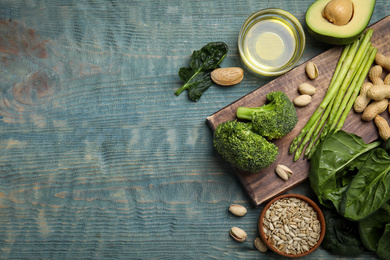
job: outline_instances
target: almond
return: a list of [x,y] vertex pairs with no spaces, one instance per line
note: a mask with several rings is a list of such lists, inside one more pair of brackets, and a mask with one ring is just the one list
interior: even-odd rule
[[220,68],[213,70],[211,74],[211,78],[213,82],[219,85],[225,86],[229,86],[237,84],[242,81],[242,80],[244,76],[244,70],[238,67],[229,67],[227,68]]

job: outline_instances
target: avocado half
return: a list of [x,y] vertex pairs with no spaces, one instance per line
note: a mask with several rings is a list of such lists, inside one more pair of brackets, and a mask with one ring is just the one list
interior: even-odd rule
[[324,18],[322,14],[325,7],[330,0],[316,0],[308,9],[305,16],[306,26],[309,33],[316,39],[323,42],[335,45],[346,45],[356,40],[365,30],[371,18],[376,0],[352,0],[354,7],[354,12],[350,21],[345,25],[335,25]]

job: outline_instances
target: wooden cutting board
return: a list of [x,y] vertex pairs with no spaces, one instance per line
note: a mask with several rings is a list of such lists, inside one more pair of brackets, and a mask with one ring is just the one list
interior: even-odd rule
[[[292,101],[299,94],[297,90],[300,83],[307,82],[317,87],[317,92],[313,97],[312,101],[308,106],[300,108],[296,108],[299,120],[294,130],[281,139],[274,142],[279,148],[279,154],[275,162],[270,166],[257,173],[250,174],[235,170],[243,186],[247,191],[255,206],[258,206],[276,196],[285,192],[303,181],[308,177],[309,167],[309,161],[302,157],[294,163],[293,156],[288,154],[288,150],[292,139],[296,137],[307,122],[324,97],[342,50],[342,46],[336,46],[331,49],[317,56],[310,60],[316,64],[319,70],[319,75],[316,79],[312,80],[307,77],[305,73],[305,69],[306,63],[300,65],[289,72],[279,77],[211,115],[206,120],[212,131],[221,123],[236,118],[236,109],[241,106],[255,107],[263,105],[266,100],[266,94],[273,91],[284,91]],[[362,137],[366,143],[371,142],[378,138],[378,134],[377,129],[373,122],[366,122],[361,120],[361,114],[357,114],[352,110],[349,114],[347,119],[344,125],[343,130],[350,133],[354,133]],[[380,52],[386,55],[390,55],[390,16],[388,16],[369,27],[375,30],[371,40],[373,46]],[[283,164],[290,168],[294,173],[288,181],[281,180],[275,173],[275,167],[279,164]],[[386,111],[380,115],[389,120],[389,113]]]

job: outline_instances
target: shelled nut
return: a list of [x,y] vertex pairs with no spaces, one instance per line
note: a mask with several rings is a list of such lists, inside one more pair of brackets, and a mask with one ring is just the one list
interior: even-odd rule
[[229,211],[233,214],[237,216],[243,216],[247,213],[247,209],[243,206],[238,204],[231,204],[229,208]]

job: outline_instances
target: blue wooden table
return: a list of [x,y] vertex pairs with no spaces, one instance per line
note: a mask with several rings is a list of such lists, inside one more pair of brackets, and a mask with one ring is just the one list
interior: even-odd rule
[[[222,66],[242,66],[237,50],[237,38],[241,26],[248,16],[258,10],[270,7],[281,8],[292,13],[303,25],[305,12],[312,0],[288,0],[268,1],[236,0],[103,1],[37,0],[24,1],[2,0],[0,4],[0,253],[0,259],[270,259],[278,259],[276,255],[270,252],[263,254],[254,249],[253,241],[257,235],[257,220],[262,208],[253,208],[230,166],[218,156],[213,147],[211,131],[205,123],[206,117],[268,82],[271,78],[262,78],[246,73],[243,81],[235,87],[211,87],[197,103],[190,101],[185,93],[176,97],[173,92],[182,85],[177,73],[180,67],[187,66],[191,52],[212,41],[222,41],[228,44],[230,50]],[[307,35],[307,44],[301,63],[333,47],[320,43]],[[378,0],[370,24],[390,14],[389,0]],[[248,240],[243,243],[236,243],[228,234],[231,226],[239,226],[248,232]],[[248,214],[241,219],[227,212],[231,203],[240,203],[248,208]],[[308,183],[303,183],[291,191],[312,196]],[[334,258],[322,249],[305,258],[321,259]],[[359,258],[376,258],[373,254],[367,254]]]

